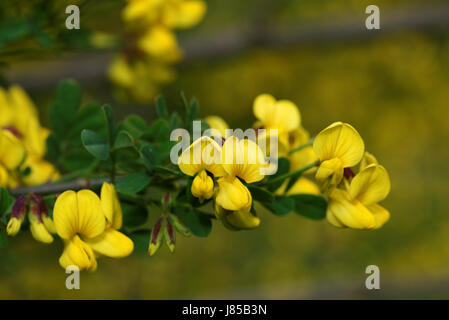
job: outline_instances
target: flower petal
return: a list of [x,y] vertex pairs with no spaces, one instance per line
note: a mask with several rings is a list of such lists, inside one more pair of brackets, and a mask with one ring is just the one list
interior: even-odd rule
[[221,147],[212,139],[206,136],[203,136],[192,143],[181,155],[178,160],[178,165],[181,171],[185,174],[192,176],[203,170],[206,170],[210,172],[217,178],[226,174],[221,164]]
[[374,204],[384,199],[390,191],[391,187],[390,180],[387,172],[384,167],[375,164],[371,164],[355,176],[351,182],[349,192],[351,197],[358,200],[362,203],[367,206]]
[[368,208],[372,213],[374,216],[376,222],[376,226],[375,228],[377,229],[383,226],[390,218],[390,214],[388,210],[377,204],[375,204],[368,207]]
[[235,211],[251,207],[252,200],[252,196],[247,187],[242,184],[239,179],[231,176],[221,178],[217,181],[219,186],[216,198],[216,204],[223,208],[227,210]]
[[166,10],[164,11],[163,20],[166,25],[171,28],[189,28],[199,23],[203,17],[206,11],[206,6],[205,2],[198,0],[188,0],[186,1],[178,1],[175,5],[171,6],[167,6]]
[[115,229],[119,229],[122,227],[123,215],[122,209],[115,189],[113,184],[105,182],[102,186],[101,193],[101,204],[102,208],[107,220],[108,224]]
[[84,242],[78,236],[74,236],[71,240],[66,241],[64,250],[59,260],[60,265],[66,269],[68,266],[73,265],[77,266],[80,270],[95,271],[97,268],[97,262],[93,250]]
[[376,224],[374,216],[363,204],[356,200],[351,200],[349,194],[345,191],[337,189],[334,189],[330,196],[328,207],[327,217],[330,218],[329,222],[335,225],[341,224],[346,227],[357,229],[372,229],[376,227]]
[[350,167],[355,165],[360,162],[364,153],[364,143],[358,132],[350,125],[342,122],[335,122],[317,135],[314,141],[313,146],[315,153],[321,161],[337,158],[341,160],[344,167]]
[[78,211],[78,233],[88,238],[92,238],[96,237],[102,233],[105,229],[106,222],[100,200],[96,194],[90,190],[85,189],[80,191],[77,193]]
[[0,161],[8,170],[12,170],[16,169],[25,157],[25,151],[19,139],[17,138],[10,132],[8,130],[0,129]]
[[86,239],[84,240],[95,252],[100,254],[106,256],[114,258],[120,258],[125,257],[131,254],[134,248],[132,240],[122,233],[111,228],[109,228],[99,236],[95,238],[91,239]]
[[53,215],[54,224],[58,235],[62,238],[67,240],[77,233],[79,229],[78,214],[78,204],[76,192],[69,190],[61,194],[57,199],[54,206]]

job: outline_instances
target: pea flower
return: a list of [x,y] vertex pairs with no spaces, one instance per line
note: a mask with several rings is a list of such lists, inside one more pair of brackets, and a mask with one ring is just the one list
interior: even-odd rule
[[340,183],[343,177],[344,172],[344,168],[351,167],[360,162],[364,153],[364,143],[358,132],[350,124],[339,122],[335,122],[320,132],[314,140],[313,147],[315,153],[321,162],[316,174],[316,179],[325,188],[329,186],[334,186]]
[[387,196],[391,188],[390,181],[388,174],[384,167],[373,163],[369,165],[359,172],[352,180],[349,185],[348,190],[344,190],[337,188],[333,189],[330,194],[327,212],[327,218],[330,223],[338,227],[347,227],[357,229],[376,229],[380,227],[389,220],[390,214],[388,210],[377,204]]
[[206,5],[203,1],[197,0],[128,0],[128,3],[123,12],[123,17],[125,21],[143,24],[150,24],[159,23],[169,28],[188,28],[194,26],[201,20],[205,13],[206,9]]
[[289,149],[289,133],[300,127],[301,121],[301,116],[298,108],[293,102],[286,100],[281,100],[277,101],[274,97],[268,94],[262,94],[255,98],[253,106],[253,113],[258,120],[253,127],[266,129],[266,133],[269,134],[270,129],[274,129],[278,130],[278,136],[280,148]]
[[214,186],[213,179],[206,173],[209,172],[214,177],[220,177],[226,174],[221,164],[221,147],[211,138],[205,136],[198,139],[182,153],[178,160],[178,165],[181,171],[185,174],[194,177],[191,189],[193,195],[203,201],[212,197],[214,193]]
[[[63,193],[57,198],[54,208],[53,215],[55,228],[59,236],[64,240],[65,246],[63,253],[59,260],[60,265],[64,268],[70,265],[77,265],[81,270],[94,271],[97,269],[96,255],[102,255],[115,258],[121,258],[129,255],[133,250],[133,243],[128,237],[113,228],[120,225],[120,219],[116,220],[115,216],[119,211],[116,205],[115,198],[109,187],[106,187],[104,191],[103,203],[94,192],[87,190],[83,190],[76,192],[70,190]],[[109,210],[104,212],[103,207]],[[113,215],[111,215],[111,207]]]
[[218,190],[215,199],[215,211],[217,218],[223,221],[225,226],[230,226],[235,229],[248,229],[257,227],[260,223],[260,219],[251,213],[252,197],[248,189],[242,182],[251,183],[259,181],[264,178],[263,169],[267,167],[262,151],[253,141],[246,139],[240,140],[236,137],[229,137],[225,142],[222,149],[222,165],[227,175],[217,180]]

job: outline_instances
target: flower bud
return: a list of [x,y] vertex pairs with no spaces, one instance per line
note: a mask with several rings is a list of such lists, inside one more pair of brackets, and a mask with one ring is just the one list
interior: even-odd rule
[[19,231],[22,223],[25,217],[28,199],[25,195],[21,195],[23,196],[18,197],[13,206],[12,209],[11,217],[8,223],[7,228],[7,234],[10,236],[15,236]]
[[191,233],[189,229],[183,222],[179,217],[173,214],[169,214],[168,217],[170,221],[173,225],[175,229],[183,235],[186,236],[191,236]]
[[43,199],[35,194],[31,196],[29,216],[30,226],[30,230],[33,237],[38,241],[45,243],[53,243],[53,237],[50,233],[46,228],[42,220],[41,206],[41,202],[43,202]]
[[210,199],[213,195],[214,191],[214,183],[211,177],[207,174],[205,170],[202,170],[194,179],[192,184],[191,191],[194,196],[200,199],[200,202],[202,202],[206,199]]
[[158,219],[153,227],[151,235],[149,247],[148,251],[150,256],[153,256],[159,248],[161,243],[161,240],[163,236],[163,230],[165,227],[165,219],[161,217],[161,218]]
[[165,227],[163,231],[166,244],[168,247],[171,253],[173,253],[175,249],[176,236],[175,231],[171,223],[168,219],[164,218],[166,222]]
[[252,199],[251,193],[248,189],[238,178],[234,177],[225,177],[218,180],[218,186],[219,186],[216,198],[216,202],[218,205],[226,210],[235,211],[246,209],[251,207]]

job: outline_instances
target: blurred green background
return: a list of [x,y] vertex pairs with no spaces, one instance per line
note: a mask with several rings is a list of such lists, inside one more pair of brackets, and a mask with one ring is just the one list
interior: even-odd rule
[[[178,69],[178,80],[162,90],[173,108],[180,108],[179,90],[199,98],[203,115],[221,115],[232,127],[249,127],[253,124],[252,101],[259,93],[270,93],[279,98],[292,100],[299,106],[305,127],[314,135],[334,121],[350,122],[361,133],[367,147],[389,171],[392,184],[391,193],[382,204],[391,211],[391,219],[382,229],[374,231],[339,230],[324,221],[314,222],[293,214],[280,218],[258,208],[263,223],[257,230],[231,233],[216,222],[208,239],[178,237],[175,255],[164,247],[152,258],[138,252],[122,260],[100,259],[98,272],[81,274],[81,291],[70,291],[65,288],[66,275],[57,262],[62,250],[61,242],[46,246],[36,242],[24,233],[11,240],[8,249],[0,249],[0,298],[127,299],[266,298],[281,299],[316,298],[449,298],[449,150],[446,145],[449,138],[449,35],[447,27],[435,28],[414,27],[389,29],[383,25],[385,16],[392,22],[402,13],[448,9],[445,1],[397,1],[377,0],[381,13],[381,31],[365,31],[367,35],[338,37],[338,27],[335,38],[318,41],[305,39],[283,46],[260,45],[248,46],[225,57],[186,60]],[[199,27],[181,34],[181,39],[197,39],[216,34],[218,43],[223,29],[251,28],[263,21],[292,27],[299,32],[347,21],[358,21],[357,29],[364,28],[365,9],[372,1],[298,0],[245,1],[235,0],[209,0],[207,17]],[[112,89],[103,74],[93,79],[82,78],[86,99],[111,103],[119,114],[138,113],[150,120],[155,115],[152,106],[124,106],[113,98]],[[41,109],[44,124],[49,101],[59,79],[51,87],[27,82],[26,88]],[[47,74],[42,61],[23,61],[11,65],[10,73],[19,85],[23,69],[41,70],[42,79]],[[380,268],[381,290],[365,290],[365,268],[372,263]]]

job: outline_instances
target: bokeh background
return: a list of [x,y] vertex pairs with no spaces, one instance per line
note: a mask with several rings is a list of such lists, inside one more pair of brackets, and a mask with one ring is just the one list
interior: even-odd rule
[[[283,299],[314,298],[368,298],[449,298],[449,148],[449,8],[447,1],[351,0],[209,0],[205,20],[195,29],[180,33],[180,40],[186,52],[185,60],[178,67],[178,79],[162,90],[172,109],[180,109],[179,90],[200,100],[202,115],[220,115],[233,127],[250,127],[254,120],[251,110],[253,100],[259,93],[270,93],[277,97],[294,101],[300,108],[304,125],[313,135],[334,121],[350,122],[362,134],[367,147],[389,171],[392,184],[391,195],[381,204],[391,211],[391,219],[382,229],[374,231],[340,230],[323,221],[311,221],[293,214],[280,218],[260,209],[262,224],[257,230],[231,233],[216,222],[208,239],[178,237],[175,255],[164,247],[151,259],[139,250],[130,257],[121,260],[101,259],[98,271],[92,274],[82,273],[80,291],[70,291],[65,288],[66,275],[57,262],[63,246],[57,242],[49,246],[39,244],[24,232],[11,242],[7,249],[0,249],[0,298],[39,299],[53,298],[74,299],[198,299],[264,298]],[[48,123],[47,110],[58,81],[67,76],[82,82],[86,99],[110,103],[120,116],[136,112],[151,121],[155,114],[153,105],[141,106],[116,100],[104,73],[111,53],[78,53],[13,60],[7,71],[7,77],[25,87],[41,110],[42,122]],[[364,26],[366,5],[375,3],[381,8],[381,31],[367,31]],[[381,290],[365,290],[365,268],[372,264],[380,267]],[[98,28],[107,30],[115,19],[97,19]],[[119,17],[121,6],[116,4],[110,15]]]

